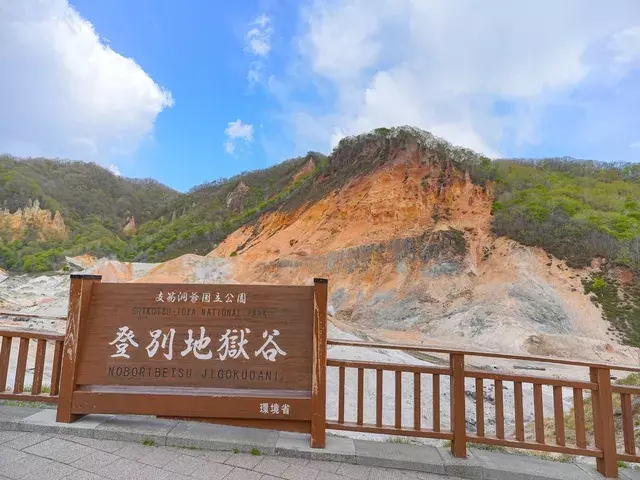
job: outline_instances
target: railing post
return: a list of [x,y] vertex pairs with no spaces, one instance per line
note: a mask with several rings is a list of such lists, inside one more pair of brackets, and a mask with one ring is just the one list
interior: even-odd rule
[[311,406],[312,410],[311,431],[311,448],[325,448],[326,440],[326,390],[327,346],[327,313],[328,279],[314,278],[314,315],[313,338],[313,380]]
[[67,327],[63,349],[59,395],[56,422],[69,423],[82,416],[72,414],[72,401],[76,383],[77,361],[79,357],[80,338],[84,333],[84,327],[89,309],[93,284],[101,281],[101,275],[89,275],[71,274]]
[[460,458],[467,458],[466,447],[466,424],[464,370],[464,354],[450,354],[451,381],[450,386],[451,412],[451,426],[453,437],[451,444],[451,449],[453,456]]
[[592,399],[595,447],[603,451],[603,457],[596,459],[597,467],[597,471],[602,475],[608,478],[618,478],[618,470],[614,422],[610,373],[610,369],[604,368],[590,367],[590,380],[598,384],[598,391],[592,391]]

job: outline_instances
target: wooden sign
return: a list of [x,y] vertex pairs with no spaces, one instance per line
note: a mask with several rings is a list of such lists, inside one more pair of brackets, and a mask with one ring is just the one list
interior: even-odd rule
[[85,413],[140,414],[197,419],[210,422],[312,433],[312,446],[323,447],[325,434],[326,309],[327,299],[327,280],[317,278],[312,286],[166,284],[133,284],[101,283],[99,276],[71,275],[68,327],[64,347],[60,398],[57,416],[59,422],[69,422]]

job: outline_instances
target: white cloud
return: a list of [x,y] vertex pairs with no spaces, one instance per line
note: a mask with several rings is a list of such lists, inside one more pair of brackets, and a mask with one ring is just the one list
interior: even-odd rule
[[[316,0],[301,13],[302,33],[298,41],[301,63],[309,68],[307,81],[330,107],[321,115],[313,115],[298,123],[306,107],[297,102],[294,94],[280,98],[298,135],[322,135],[327,143],[333,143],[341,137],[383,126],[410,124],[426,129],[453,142],[493,155],[499,154],[502,141],[508,133],[519,143],[536,143],[538,126],[547,106],[567,97],[574,87],[614,69],[614,62],[631,61],[639,51],[640,29],[633,22],[640,18],[640,1],[622,0],[609,4],[594,0],[539,0],[534,2],[451,0]],[[506,112],[496,112],[496,103],[510,105]]]
[[253,140],[254,128],[252,124],[246,124],[239,119],[233,122],[229,122],[224,134],[228,137],[224,144],[225,151],[232,155],[235,151],[237,141],[242,141],[246,144],[250,144]]
[[640,148],[640,141],[635,141],[637,142],[632,142],[629,146],[629,148]]
[[263,14],[254,19],[250,24],[252,27],[246,35],[246,49],[252,54],[258,56],[266,57],[269,53],[271,49],[271,37],[273,30],[269,23],[271,23],[270,18]]
[[252,21],[249,26],[250,28],[245,37],[245,51],[255,58],[251,63],[247,78],[251,87],[261,81],[264,68],[264,62],[271,50],[271,39],[273,32],[271,25],[271,19],[263,13]]
[[640,25],[631,27],[615,34],[612,38],[610,46],[615,53],[615,60],[620,63],[625,64],[630,64],[639,60],[640,60]]
[[112,163],[107,166],[107,170],[108,170],[116,176],[121,176],[121,172],[118,166]]
[[101,40],[91,24],[80,16],[65,0],[22,0],[18,1],[3,1],[0,10],[0,63],[2,70],[0,77],[0,103],[2,110],[0,117],[0,150],[23,156],[36,155],[56,156],[92,160],[107,159],[110,155],[133,152],[141,140],[151,133],[157,115],[165,108],[173,105],[171,94],[156,84],[133,59],[122,56]]

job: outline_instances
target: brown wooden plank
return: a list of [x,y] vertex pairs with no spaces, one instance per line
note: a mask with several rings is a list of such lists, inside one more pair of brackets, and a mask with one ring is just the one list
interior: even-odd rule
[[348,346],[381,349],[412,351],[426,352],[448,354],[457,354],[467,356],[475,356],[489,358],[500,358],[525,361],[549,363],[577,366],[604,368],[612,370],[638,372],[640,372],[640,367],[627,365],[617,365],[605,363],[601,363],[550,357],[523,355],[506,354],[495,352],[480,351],[457,349],[450,349],[439,347],[422,345],[402,344],[391,344],[375,342],[347,341],[349,340],[328,339],[328,344],[338,346]]
[[376,426],[381,427],[382,425],[383,401],[383,370],[379,369],[376,372]]
[[59,392],[60,381],[60,377],[62,362],[63,345],[63,341],[55,341],[54,353],[52,361],[52,370],[51,377],[50,396],[57,396]]
[[29,342],[29,338],[20,338],[18,357],[16,368],[15,379],[13,391],[15,393],[22,393],[24,390],[24,382],[25,378],[28,355]]
[[[147,415],[205,417],[214,412],[216,417],[225,418],[260,419],[302,421],[310,421],[312,417],[312,399],[296,397],[264,397],[213,396],[205,394],[197,394],[176,396],[175,393],[167,394],[154,392],[150,393],[128,393],[126,390],[112,393],[104,392],[95,392],[88,390],[79,390],[74,393],[72,407],[72,414],[90,414],[97,413]],[[265,403],[272,405],[289,405],[288,414],[283,413],[282,409],[276,414],[270,409],[268,414],[262,413],[261,405]]]
[[631,395],[627,394],[620,394],[621,401],[622,421],[625,453],[632,455],[636,455],[636,448],[634,434],[634,423],[632,406],[631,401]]
[[639,463],[640,463],[640,456],[636,455],[631,455],[622,453],[622,454],[619,453],[616,458],[620,461]]
[[577,381],[525,375],[505,374],[493,372],[479,371],[465,371],[466,377],[508,381],[515,381],[523,383],[530,383],[536,385],[563,386],[571,388],[596,389],[598,388],[597,384],[592,382]]
[[5,310],[0,310],[0,316],[6,316],[22,318],[34,318],[50,320],[55,320],[66,321],[68,317],[64,316],[58,316],[42,314],[34,313],[29,313],[17,312]]
[[452,432],[446,431],[436,432],[429,429],[413,430],[415,429],[397,429],[391,426],[379,427],[375,425],[366,423],[361,425],[353,422],[346,422],[343,424],[339,424],[335,422],[327,422],[327,429],[346,431],[354,431],[366,433],[373,433],[397,436],[428,438],[433,438],[451,440],[453,436]]
[[449,368],[443,367],[436,367],[412,365],[401,364],[397,363],[375,362],[354,361],[350,360],[331,359],[327,360],[327,367],[336,367],[343,366],[347,368],[381,369],[387,371],[397,371],[413,373],[434,374],[438,374],[449,375],[451,372]]
[[450,365],[452,373],[451,378],[451,386],[450,395],[452,400],[451,419],[453,437],[451,447],[452,454],[458,458],[466,458],[466,433],[465,388],[464,381],[465,377],[464,362],[464,356],[456,354],[450,354]]
[[402,429],[402,372],[396,370],[395,375],[395,429]]
[[[314,361],[314,325],[322,312],[315,309],[315,286],[189,284],[95,283],[93,287],[78,364],[76,385],[162,385],[183,387],[253,388],[313,391],[313,375],[326,367]],[[150,331],[159,330],[166,335],[171,328],[174,332],[172,359],[167,360],[168,349],[160,346],[151,357],[146,347],[151,341]],[[232,356],[219,339],[226,335],[227,328],[236,330],[235,335],[244,334],[246,354]],[[211,342],[199,354],[212,357],[198,358],[196,349],[185,350],[190,329],[194,340],[201,336]],[[113,369],[128,367],[145,368],[146,375],[113,374]],[[192,371],[192,375],[155,375],[157,369],[170,371],[177,367]],[[220,368],[226,372],[241,371],[253,372],[252,376],[217,375]],[[118,345],[124,348],[129,358],[118,356]],[[168,302],[169,294],[180,295],[184,299]],[[261,372],[273,374],[269,380],[257,376]],[[135,347],[129,341],[130,331],[139,345]],[[273,349],[273,342],[287,355],[278,353]],[[129,329],[126,336],[119,330],[125,325]],[[316,386],[320,389],[325,382],[319,381]],[[155,301],[162,294],[164,302]],[[323,302],[318,299],[318,309]]]
[[313,448],[324,448],[326,443],[326,379],[327,357],[327,313],[328,279],[314,278],[314,308],[313,335],[312,392],[311,446]]
[[44,365],[47,341],[43,339],[37,339],[37,346],[33,379],[31,393],[34,394],[40,394],[42,389],[42,384],[44,369]]
[[501,380],[494,380],[494,392],[495,404],[496,426],[496,437],[500,439],[504,439],[504,406],[503,385]]
[[640,387],[631,386],[625,385],[612,385],[612,392],[615,393],[624,393],[634,395],[640,395]]
[[433,374],[432,379],[432,399],[433,431],[440,432],[440,375],[436,374]]
[[345,367],[339,367],[339,382],[338,405],[338,423],[344,423],[345,407],[345,378],[346,374],[345,371]]
[[606,477],[617,478],[618,472],[617,456],[615,438],[615,430],[613,412],[610,370],[602,368],[590,368],[590,373],[591,381],[598,383],[598,391],[592,393],[592,400],[594,423],[594,435],[596,448],[601,449],[603,453],[602,458],[598,458],[596,464],[597,469],[600,474]]
[[576,438],[576,443],[578,447],[584,448],[588,445],[586,443],[585,420],[584,408],[583,389],[573,389],[574,415]]
[[58,402],[58,397],[53,397],[47,394],[33,395],[29,393],[22,393],[18,394],[5,392],[0,392],[0,400],[9,400],[21,402],[35,402],[50,403],[54,404]]
[[364,406],[364,369],[359,367],[358,372],[358,382],[357,393],[358,397],[357,402],[357,423],[361,425],[363,424]]
[[476,378],[475,385],[476,414],[476,431],[477,435],[481,437],[485,435],[484,428],[484,397],[483,378]]
[[580,455],[589,456],[597,458],[602,456],[602,452],[600,450],[592,448],[581,448],[566,446],[562,446],[546,444],[542,444],[535,442],[529,442],[510,439],[500,439],[486,436],[484,437],[479,437],[473,434],[468,434],[468,442],[478,443],[516,448],[526,449],[549,452],[563,453],[573,455]]
[[421,430],[421,374],[416,372],[414,375],[414,383],[413,381],[414,389],[414,430]]
[[561,386],[553,386],[554,410],[554,419],[556,439],[556,444],[561,446],[565,446],[565,432],[563,403],[563,399],[562,395],[563,391]]
[[535,435],[536,442],[543,444],[545,443],[544,426],[543,397],[542,399],[542,385],[536,384],[533,385],[534,407]]
[[71,274],[68,314],[68,318],[63,350],[59,394],[59,400],[56,418],[56,422],[68,423],[78,418],[78,415],[72,414],[72,400],[77,381],[77,373],[81,350],[81,339],[85,332],[85,328],[94,283],[100,282],[101,276],[85,275],[77,275]]
[[7,391],[7,379],[11,350],[12,341],[12,337],[4,336],[2,339],[2,346],[0,352],[0,388],[2,392]]
[[514,391],[515,421],[516,439],[521,442],[524,442],[524,420],[523,405],[523,401],[522,382],[514,382]]

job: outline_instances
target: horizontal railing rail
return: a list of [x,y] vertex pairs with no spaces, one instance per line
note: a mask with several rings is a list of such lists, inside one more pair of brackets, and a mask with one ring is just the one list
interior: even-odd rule
[[[0,350],[0,399],[5,400],[34,401],[50,403],[56,403],[58,398],[61,370],[64,335],[54,332],[36,331],[0,328],[1,345]],[[13,348],[15,344],[14,340],[18,340],[17,351]],[[31,371],[30,384],[25,385]]]
[[66,321],[68,316],[60,316],[44,314],[35,313],[13,312],[15,311],[0,310],[0,317],[6,316],[10,317],[23,318],[36,318],[48,320],[55,320]]
[[[611,371],[640,372],[640,367],[635,366],[479,351],[441,348],[432,346],[392,344],[328,339],[328,346],[364,347],[369,349],[440,354],[448,356],[448,366],[439,366],[364,362],[330,358],[326,364],[331,369],[338,369],[337,418],[327,419],[327,428],[360,432],[449,439],[454,456],[465,457],[467,442],[566,454],[595,457],[598,471],[608,477],[618,477],[618,461],[640,462],[636,447],[634,410],[640,411],[640,401],[633,403],[633,397],[640,397],[640,387],[611,384]],[[555,364],[589,369],[589,379],[567,379],[479,370],[465,367],[465,357],[481,357]],[[376,386],[375,403],[375,423],[366,422],[366,371],[376,371],[376,377],[367,379]],[[345,406],[353,394],[357,394],[354,422],[345,418]],[[385,374],[395,376],[395,390],[393,395],[383,393]],[[441,399],[449,397],[448,425],[442,425]],[[350,391],[346,377],[348,370],[357,371],[357,388]],[[392,423],[383,421],[385,405],[394,412]],[[617,452],[616,440],[621,437],[625,452]],[[431,376],[430,386],[425,391],[423,378],[426,374]],[[431,417],[431,428],[423,428],[423,419]],[[413,422],[407,421],[407,414],[413,409]]]

